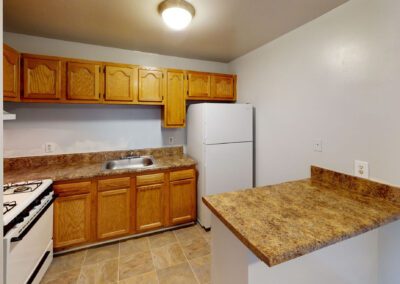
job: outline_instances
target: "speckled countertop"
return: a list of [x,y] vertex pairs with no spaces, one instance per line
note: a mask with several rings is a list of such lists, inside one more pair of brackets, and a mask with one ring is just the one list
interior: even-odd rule
[[[97,177],[124,174],[139,172],[146,172],[160,170],[166,170],[193,166],[197,163],[188,156],[184,155],[182,147],[165,147],[167,148],[144,149],[139,150],[119,151],[59,155],[10,158],[4,160],[4,183],[50,178],[54,181],[62,181]],[[128,155],[152,155],[155,159],[155,165],[151,167],[139,169],[107,170],[103,169],[103,165],[105,161],[119,158]]]
[[274,185],[204,197],[203,201],[220,220],[256,255],[270,267],[314,251],[329,245],[373,229],[392,221],[400,219],[400,188],[386,185],[315,167],[311,167],[312,174],[310,179],[301,180]]

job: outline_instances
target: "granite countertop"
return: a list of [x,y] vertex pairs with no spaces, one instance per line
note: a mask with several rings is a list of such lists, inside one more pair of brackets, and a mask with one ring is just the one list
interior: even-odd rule
[[[29,180],[44,179],[48,178],[54,181],[62,181],[125,174],[141,172],[148,172],[160,170],[166,170],[193,166],[197,164],[193,159],[183,154],[183,147],[168,147],[166,148],[148,149],[125,151],[118,151],[60,155],[26,157],[5,159],[4,170],[4,183],[17,182]],[[155,160],[155,165],[147,168],[112,170],[106,170],[102,168],[105,161],[113,159],[118,159],[122,156],[126,156],[131,154],[136,155],[152,155]]]
[[312,174],[310,179],[296,181],[204,197],[203,201],[218,218],[259,258],[269,266],[273,266],[306,254],[340,241],[373,229],[393,221],[400,219],[400,188],[395,187],[327,170],[317,167],[311,167]]

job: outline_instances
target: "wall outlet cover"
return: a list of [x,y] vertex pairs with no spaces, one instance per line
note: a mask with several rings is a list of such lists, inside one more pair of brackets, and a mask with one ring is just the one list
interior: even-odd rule
[[315,139],[314,142],[313,146],[313,150],[316,152],[322,152],[322,139]]
[[46,144],[45,142],[44,149],[45,153],[51,153],[55,152],[56,145],[55,143],[47,142]]
[[368,162],[365,161],[355,160],[354,165],[354,170],[355,176],[367,179],[369,178],[369,166]]

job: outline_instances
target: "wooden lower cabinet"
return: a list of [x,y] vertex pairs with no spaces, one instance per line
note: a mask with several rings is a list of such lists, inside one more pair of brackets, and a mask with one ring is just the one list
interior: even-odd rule
[[93,212],[92,207],[92,186],[91,182],[79,182],[77,183],[70,183],[54,185],[55,192],[59,195],[54,204],[54,249],[65,248],[81,245],[91,241],[92,217]]
[[58,196],[54,205],[54,249],[58,251],[110,239],[158,229],[165,227],[196,221],[196,185],[195,168],[169,172],[169,171],[127,176],[121,176],[72,182],[57,182],[53,187]]
[[170,203],[169,204],[169,210],[170,224],[175,225],[184,223],[196,220],[196,191],[195,172],[193,168],[189,170],[185,170],[173,172],[170,173],[169,196]]

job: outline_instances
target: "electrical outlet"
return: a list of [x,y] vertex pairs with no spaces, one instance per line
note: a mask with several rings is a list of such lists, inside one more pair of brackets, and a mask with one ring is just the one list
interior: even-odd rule
[[354,164],[354,168],[355,176],[367,179],[369,178],[369,166],[368,162],[363,161],[355,160]]
[[313,146],[314,152],[322,152],[322,139],[315,139],[314,142]]
[[168,141],[169,145],[174,145],[175,143],[175,138],[172,136],[168,138]]
[[44,149],[45,153],[52,153],[54,152],[56,147],[55,143],[47,142],[46,144],[45,142]]

